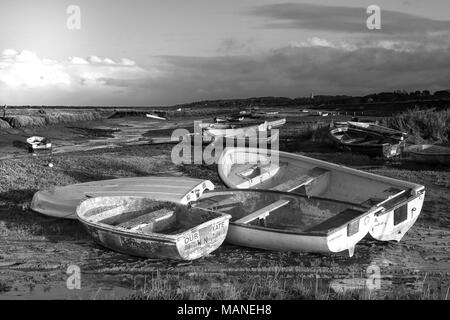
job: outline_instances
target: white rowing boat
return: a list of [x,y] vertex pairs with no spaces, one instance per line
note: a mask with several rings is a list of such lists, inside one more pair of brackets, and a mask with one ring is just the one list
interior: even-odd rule
[[174,202],[157,201],[165,198],[155,195],[154,199],[123,196],[115,197],[97,197],[83,201],[77,208],[76,212],[79,219],[96,242],[103,246],[125,254],[149,258],[159,258],[183,260],[193,260],[207,255],[218,248],[224,241],[227,233],[229,220],[231,216],[217,211],[190,208]]
[[[353,204],[365,208],[365,214],[369,215],[374,214],[370,220],[369,233],[376,239],[384,241],[393,240],[399,241],[415,222],[421,211],[425,194],[424,186],[409,182],[381,176],[323,161],[299,155],[275,151],[245,148],[227,148],[221,155],[218,161],[218,171],[221,179],[229,188],[248,189],[267,189],[285,192],[293,192],[309,196],[320,197]],[[246,230],[234,230],[238,233]]]

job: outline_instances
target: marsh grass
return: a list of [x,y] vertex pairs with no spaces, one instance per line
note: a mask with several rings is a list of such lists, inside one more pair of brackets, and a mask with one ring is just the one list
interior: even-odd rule
[[[146,276],[140,284],[135,284],[135,293],[125,299],[150,300],[257,300],[311,300],[359,300],[382,299],[406,300],[410,299],[417,300],[444,300],[448,298],[449,286],[438,289],[432,284],[424,284],[422,279],[418,278],[416,283],[398,286],[393,290],[370,290],[365,287],[358,288],[351,290],[336,291],[331,288],[327,279],[316,276],[297,275],[291,276],[277,272],[267,273],[244,272],[237,275],[225,274],[221,277],[207,274],[186,275],[179,273],[158,272]],[[410,286],[419,288],[411,291]]]
[[[41,109],[37,113],[33,114],[18,114],[8,115],[1,120],[0,121],[5,122],[11,127],[15,128],[34,127],[41,127],[49,125],[53,125],[62,123],[81,122],[98,120],[106,117],[103,113],[96,111],[82,111],[74,112],[64,111],[59,112],[53,111],[48,111]],[[0,125],[0,128],[8,128],[4,125]]]
[[383,119],[381,124],[386,126],[406,132],[413,138],[415,143],[448,143],[450,134],[450,109],[446,109],[438,111],[431,109],[422,110],[415,108],[392,117]]

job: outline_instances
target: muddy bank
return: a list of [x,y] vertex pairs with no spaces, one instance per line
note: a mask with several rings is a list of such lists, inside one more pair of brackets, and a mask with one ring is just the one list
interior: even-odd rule
[[[358,243],[354,256],[350,259],[346,252],[335,254],[319,254],[264,251],[225,244],[207,257],[188,263],[137,258],[117,253],[96,245],[78,222],[45,217],[29,210],[30,201],[35,191],[53,186],[121,177],[158,175],[163,176],[189,176],[213,180],[217,188],[223,188],[215,166],[175,166],[170,159],[171,149],[168,145],[155,146],[136,146],[106,150],[75,152],[44,157],[36,157],[0,161],[0,264],[0,299],[33,298],[83,298],[87,299],[142,298],[247,298],[289,299],[322,298],[326,299],[355,298],[444,299],[450,284],[450,231],[448,221],[448,195],[450,191],[450,172],[430,166],[419,172],[407,167],[381,164],[365,157],[336,152],[306,154],[326,160],[354,166],[375,166],[367,171],[425,184],[427,189],[423,211],[417,222],[399,243],[375,241],[369,237]],[[73,264],[81,269],[81,290],[67,289],[68,268]],[[380,272],[380,288],[367,291],[368,269],[374,265]],[[51,160],[54,165],[51,169],[46,164]]]

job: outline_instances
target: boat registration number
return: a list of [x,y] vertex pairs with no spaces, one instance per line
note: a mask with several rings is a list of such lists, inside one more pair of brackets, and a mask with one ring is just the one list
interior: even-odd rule
[[206,244],[212,242],[217,238],[224,234],[226,232],[225,223],[226,222],[222,221],[205,227],[196,231],[194,231],[184,236],[183,242],[186,248],[186,249],[200,245]]

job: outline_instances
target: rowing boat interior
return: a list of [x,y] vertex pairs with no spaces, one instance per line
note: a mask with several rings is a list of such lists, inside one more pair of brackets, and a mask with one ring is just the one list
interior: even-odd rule
[[238,224],[245,224],[250,226],[271,229],[280,230],[297,233],[327,233],[333,230],[341,227],[352,220],[364,214],[364,209],[360,207],[347,203],[330,200],[313,198],[292,194],[283,193],[264,190],[233,190],[231,191],[216,191],[205,194],[201,199],[194,204],[196,208],[201,208],[220,211],[232,215],[231,222]]
[[363,146],[366,145],[379,145],[387,143],[391,144],[399,142],[383,134],[378,134],[375,132],[371,132],[355,128],[343,127],[338,128],[334,129],[330,132],[337,140],[344,144],[351,144]]
[[196,226],[221,216],[219,212],[208,211],[191,208],[170,202],[164,202],[141,198],[107,197],[96,198],[90,199],[89,207],[83,208],[82,213],[83,219],[91,223],[113,227],[119,230],[147,234],[155,234],[174,235],[182,233]]
[[412,184],[399,181],[394,182],[388,179],[376,178],[362,174],[331,168],[317,163],[317,160],[304,157],[300,158],[296,155],[273,157],[255,152],[248,152],[244,151],[228,152],[221,161],[219,171],[227,185],[232,188],[247,189],[268,189],[287,192],[293,192],[309,196],[313,196],[344,201],[369,208],[376,204],[383,204],[395,200],[400,201],[411,195]]

